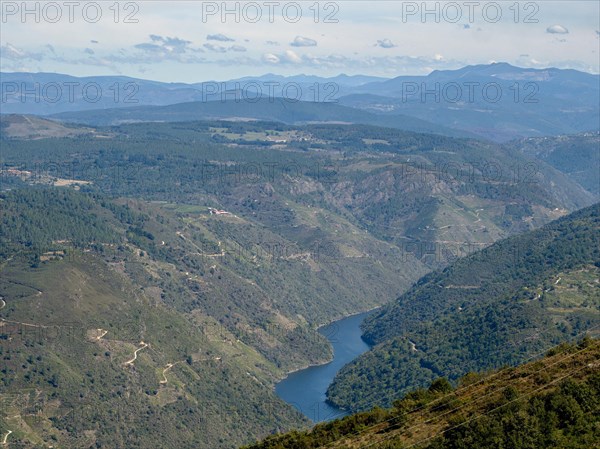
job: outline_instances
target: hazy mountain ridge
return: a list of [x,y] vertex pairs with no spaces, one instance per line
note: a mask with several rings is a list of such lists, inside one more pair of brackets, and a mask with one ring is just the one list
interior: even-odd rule
[[[87,124],[107,124],[133,120],[174,121],[215,118],[234,118],[279,120],[289,123],[308,121],[341,121],[355,123],[376,124],[423,132],[431,132],[454,136],[472,136],[499,141],[505,141],[520,137],[563,134],[597,130],[600,119],[597,108],[600,99],[599,76],[573,70],[518,68],[502,62],[488,65],[469,66],[456,70],[435,71],[426,76],[402,76],[387,80],[358,75],[326,78],[301,75],[288,77],[270,74],[220,82],[211,81],[191,84],[158,82],[122,77],[96,77],[78,78],[54,74],[3,73],[3,82],[10,86],[2,112],[44,115],[59,113],[58,118]],[[78,83],[72,98],[64,92],[56,102],[32,101],[43,94],[21,94],[21,83],[30,88],[50,83]],[[271,105],[271,112],[242,105],[251,104],[261,96],[275,103],[283,102],[285,109]],[[103,95],[90,102],[82,88],[88,83],[99,87]],[[286,83],[296,86],[293,97],[282,88]],[[215,103],[235,103],[238,109],[219,105]],[[331,102],[338,103],[335,114],[331,114]],[[342,105],[361,110],[352,112],[341,108]],[[180,107],[160,108],[181,103]],[[190,109],[199,109],[190,116]]]

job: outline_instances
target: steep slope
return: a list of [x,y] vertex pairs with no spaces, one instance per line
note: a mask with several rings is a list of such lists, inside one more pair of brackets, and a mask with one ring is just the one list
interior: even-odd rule
[[[230,447],[275,431],[303,425],[303,419],[281,401],[269,402],[275,382],[292,370],[330,359],[329,345],[314,329],[319,325],[348,314],[373,308],[394,299],[429,270],[508,234],[534,227],[590,201],[591,195],[543,163],[533,179],[516,175],[509,161],[524,167],[531,162],[519,153],[490,144],[373,127],[333,126],[291,126],[274,123],[195,122],[129,125],[95,130],[95,134],[63,139],[3,139],[2,194],[2,260],[6,262],[2,284],[5,307],[0,313],[4,319],[38,326],[77,322],[98,341],[115,340],[111,354],[121,347],[117,364],[149,364],[155,377],[133,386],[151,393],[173,387],[178,379],[187,386],[184,392],[192,398],[199,394],[183,377],[181,360],[222,362],[256,387],[243,396],[227,375],[210,386],[232,400],[231,416],[240,416],[239,426],[228,433],[220,430],[229,421],[210,418],[215,430],[199,437],[192,422],[181,425],[182,443],[202,447]],[[134,329],[134,336],[110,335],[112,315],[99,308],[106,285],[93,282],[97,273],[110,280],[114,272],[123,278],[116,290],[138,294],[111,294],[110,311],[134,297],[141,297],[138,310],[127,305],[127,322],[111,330]],[[26,342],[15,365],[9,364],[5,378],[24,379],[14,386],[20,393],[41,368],[20,372],[38,357]],[[143,329],[159,334],[165,330],[157,323],[161,314],[172,332],[184,331],[194,341],[177,352],[168,345],[161,350]],[[107,446],[133,444],[128,423],[117,432],[96,434]],[[59,355],[40,355],[56,362],[51,373],[67,370],[82,378],[79,360],[62,360]],[[41,428],[19,430],[21,439],[46,438],[42,428],[64,429],[44,422]],[[74,389],[73,382],[51,377],[39,381],[43,387]],[[44,292],[52,290],[55,305],[51,315],[44,306]],[[256,402],[267,403],[278,417],[270,421]],[[493,174],[482,167],[487,163],[503,172]],[[47,187],[72,184],[73,190]],[[86,383],[76,393],[89,394]],[[79,423],[74,430],[92,430]],[[91,359],[83,357],[86,366],[94,366]],[[146,312],[146,302],[158,309]],[[223,376],[211,370],[211,380]],[[69,264],[84,260],[76,269]],[[5,337],[15,339],[13,329]],[[112,425],[106,416],[99,421]],[[432,258],[431,245],[438,245]]]
[[[155,286],[170,281],[181,290],[185,285],[174,280],[177,270],[145,271],[145,282],[139,282],[142,265],[164,266],[162,259],[149,257],[136,245],[146,234],[134,224],[144,217],[128,208],[63,189],[44,189],[4,194],[0,200],[3,212],[0,239],[2,259],[0,289],[0,351],[2,358],[0,377],[0,429],[9,433],[8,442],[24,448],[55,446],[70,448],[93,447],[130,448],[166,447],[233,447],[257,436],[304,423],[304,418],[272,394],[273,381],[283,373],[251,346],[242,342],[207,314],[183,314],[160,301],[161,289]],[[146,264],[137,261],[142,253]]]
[[[424,265],[435,268],[508,235],[537,227],[568,212],[592,204],[594,196],[545,163],[531,160],[515,150],[488,143],[367,126],[317,125],[299,127],[272,123],[193,122],[140,124],[97,129],[110,138],[91,137],[38,140],[10,140],[3,142],[4,163],[2,180],[8,188],[32,183],[65,184],[78,180],[87,182],[84,188],[112,195],[212,207],[225,210],[265,227],[285,240],[298,243],[305,249],[321,244],[347,261],[366,262],[388,251],[388,260],[403,261],[398,270],[411,272],[412,260],[419,259]],[[369,256],[369,244],[345,244],[361,238],[362,234],[381,240],[373,257]]]
[[536,138],[528,138],[509,143],[512,147],[531,157],[544,161],[565,174],[588,190],[596,195],[600,195],[600,133],[585,133],[574,135],[566,135],[554,137]]
[[399,393],[424,384],[439,376],[455,379],[469,371],[476,371],[520,362],[547,345],[589,329],[597,333],[600,322],[600,203],[555,221],[535,231],[506,239],[452,264],[442,271],[431,273],[423,278],[397,300],[370,317],[364,323],[364,337],[377,346],[341,370],[328,392],[328,398],[336,404],[356,410],[378,404],[388,405]]
[[583,449],[598,448],[600,415],[600,342],[586,337],[577,344],[565,343],[549,351],[545,358],[519,366],[485,374],[471,373],[460,380],[456,390],[443,378],[435,380],[427,390],[419,389],[394,402],[394,408],[387,410],[378,408],[333,422],[318,425],[308,432],[296,432],[272,437],[247,449],[279,449],[354,448],[393,449],[409,448],[422,449],[475,449],[497,447],[506,447],[523,449],[556,448]]

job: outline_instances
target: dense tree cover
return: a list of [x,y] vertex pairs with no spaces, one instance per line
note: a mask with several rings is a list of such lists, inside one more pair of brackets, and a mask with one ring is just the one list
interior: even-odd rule
[[251,449],[339,448],[350,449],[368,446],[374,449],[400,449],[404,448],[441,449],[521,448],[526,449],[553,448],[586,449],[595,447],[600,439],[600,375],[597,370],[600,347],[599,341],[587,338],[576,344],[563,344],[549,352],[545,359],[513,368],[508,368],[483,375],[471,373],[460,380],[455,390],[445,378],[436,379],[425,389],[418,389],[395,401],[390,409],[377,408],[331,422],[317,425],[312,430],[273,436],[246,448]]
[[600,164],[600,132],[590,132],[574,135],[566,135],[554,137],[548,137],[528,138],[515,141],[507,144],[527,155],[544,161],[565,174],[591,192],[600,195],[600,172],[597,168]]
[[[587,203],[590,197],[542,166],[540,182],[526,182],[510,174],[509,160],[527,161],[494,145],[394,132],[366,127],[356,134],[350,126],[291,127],[267,123],[210,122],[170,124],[153,123],[94,129],[72,138],[2,141],[2,212],[0,232],[1,265],[0,295],[6,302],[1,318],[21,323],[83,323],[91,335],[83,344],[36,345],[36,340],[1,338],[18,345],[4,359],[3,381],[23,399],[29,383],[48,395],[36,436],[19,434],[13,438],[60,438],[56,431],[66,429],[69,436],[96,432],[99,447],[147,447],[160,438],[180,441],[182,447],[225,447],[302,423],[301,417],[272,396],[273,383],[291,369],[328,360],[330,349],[315,329],[318,324],[383,303],[400,294],[431,267],[446,264],[446,256],[427,260],[419,253],[420,243],[453,241],[487,245],[503,235],[543,223],[556,213],[554,208],[571,209]],[[106,424],[106,432],[86,427],[84,418],[70,425],[68,413],[79,398],[106,402],[95,419]],[[150,343],[131,374],[122,365],[142,339]],[[469,167],[486,162],[500,165],[503,175],[498,179],[482,171],[471,174]],[[166,362],[186,361],[172,368],[168,386],[160,383]],[[70,184],[74,179],[91,182],[79,185],[79,191],[48,186]],[[468,165],[457,173],[439,165],[445,161]],[[100,343],[93,338],[98,327],[110,331]],[[117,426],[119,405],[131,419]],[[368,416],[352,425],[355,429],[373,422]],[[208,208],[224,209],[230,214],[215,216]],[[418,247],[405,248],[405,236]],[[54,400],[67,405],[57,411]],[[144,429],[141,435],[130,432],[132,428]],[[13,417],[24,410],[15,405]],[[210,416],[199,425],[202,414]]]
[[99,196],[79,194],[72,189],[31,188],[0,193],[0,203],[2,207],[0,218],[0,257],[7,258],[17,252],[25,252],[34,257],[54,248],[84,248],[100,243],[116,244],[123,241],[123,236],[116,232],[114,219],[106,219],[113,214],[125,225],[137,226],[145,220],[143,216],[136,214],[127,207],[104,201]]
[[[206,205],[229,210],[241,216],[249,216],[267,226],[293,232],[294,220],[300,206],[315,208],[343,217],[354,225],[418,258],[429,267],[438,268],[451,260],[509,234],[539,226],[557,215],[554,209],[573,210],[591,204],[593,196],[545,164],[529,159],[516,150],[478,141],[414,133],[372,126],[315,125],[291,126],[268,122],[208,122],[133,124],[102,128],[74,137],[36,140],[10,139],[3,141],[2,184],[16,189],[32,182],[52,183],[56,179],[91,181],[80,189],[114,197],[123,196],[143,199]],[[34,177],[23,180],[6,172],[8,168],[32,171]],[[433,246],[435,255],[425,255]]]
[[[85,254],[72,261],[63,260],[45,263],[39,268],[17,270],[14,265],[3,271],[3,282],[12,282],[38,289],[42,294],[19,298],[4,285],[0,286],[6,305],[2,311],[3,322],[0,328],[0,429],[3,435],[11,429],[10,445],[30,449],[51,445],[69,449],[90,448],[140,448],[163,447],[230,448],[271,432],[304,424],[303,418],[275,397],[270,390],[247,374],[248,369],[263,377],[257,369],[244,367],[240,360],[224,354],[219,344],[199,326],[194,326],[187,317],[161,305],[154,305],[142,290],[117,273],[95,255]],[[141,341],[151,345],[139,353],[135,362],[127,365]],[[168,363],[175,364],[168,372],[164,371]],[[42,327],[19,325],[20,321]]]
[[[13,431],[10,442],[29,449],[44,444],[68,448],[95,447],[118,448],[179,447],[234,447],[259,436],[307,422],[300,414],[273,395],[272,381],[283,373],[269,359],[289,364],[326,360],[328,348],[307,325],[289,334],[268,325],[270,317],[250,301],[244,313],[257,320],[252,330],[262,329],[271,351],[258,352],[268,345],[233,333],[199,307],[192,316],[169,304],[170,297],[193,298],[193,291],[178,270],[185,267],[177,257],[189,257],[190,249],[183,244],[169,244],[171,252],[163,250],[154,234],[163,238],[177,221],[173,215],[142,211],[137,206],[64,188],[41,188],[2,192],[0,307],[0,431]],[[133,364],[127,363],[142,340],[148,344]],[[278,343],[288,339],[297,345]],[[21,417],[27,420],[27,427],[21,426]],[[242,293],[239,280],[234,286]],[[184,240],[171,236],[170,242]],[[174,365],[165,372],[168,362]]]
[[[443,270],[426,275],[396,301],[366,319],[364,324],[365,338],[377,346],[342,369],[328,391],[328,398],[341,406],[364,409],[374,404],[390,405],[395,395],[412,387],[422,385],[439,376],[455,379],[467,372],[518,363],[546,346],[600,325],[600,287],[595,280],[600,272],[600,205],[596,204],[551,223],[538,230],[509,238],[454,263]],[[565,284],[579,285],[579,290],[568,289],[561,295],[561,275]],[[591,280],[577,278],[588,272]]]
[[[220,219],[210,214],[207,206],[154,203],[125,199],[111,199],[97,193],[76,191],[69,187],[26,186],[22,189],[3,192],[2,252],[0,294],[4,302],[0,317],[11,323],[1,326],[0,343],[11,351],[3,353],[0,400],[19,398],[6,417],[29,413],[35,406],[24,400],[33,385],[41,391],[38,403],[43,411],[30,432],[12,434],[13,441],[31,441],[52,436],[66,447],[81,447],[83,441],[69,443],[65,438],[78,438],[96,430],[96,443],[109,447],[151,447],[150,441],[176,438],[180,447],[229,447],[276,430],[300,426],[306,421],[294,409],[274,397],[273,384],[289,370],[309,364],[324,363],[330,356],[330,348],[315,328],[323,322],[365,306],[370,301],[389,293],[389,286],[405,281],[407,273],[416,278],[419,274],[394,267],[396,256],[370,236],[360,235],[344,243],[369,250],[386,264],[371,268],[350,261],[336,261],[329,252],[318,253],[313,246],[312,231],[304,225],[296,227],[293,234],[278,234],[262,225],[229,216]],[[152,362],[147,361],[142,350],[134,379],[123,375],[123,366],[141,340],[152,344]],[[92,429],[84,418],[72,424],[70,413],[102,399],[105,403],[92,418],[103,430]],[[45,332],[55,333],[64,326],[77,332],[76,339],[45,342]],[[169,373],[169,386],[159,384],[165,364],[184,361],[195,374],[177,364]],[[131,417],[118,427],[112,409]],[[314,251],[311,262],[289,256]],[[316,236],[321,244],[332,232],[319,229]],[[98,343],[94,340],[97,328],[109,331]],[[54,400],[65,405],[54,411]],[[371,280],[378,279],[378,286],[368,287]],[[62,439],[55,432],[66,429]],[[141,428],[142,436],[130,431]],[[341,291],[346,301],[337,300]],[[183,412],[185,419],[175,418]]]

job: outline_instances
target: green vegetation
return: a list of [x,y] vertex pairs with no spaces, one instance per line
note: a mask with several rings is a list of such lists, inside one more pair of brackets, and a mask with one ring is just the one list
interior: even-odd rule
[[428,389],[418,389],[395,401],[391,409],[375,409],[328,423],[315,426],[312,430],[273,436],[246,449],[370,448],[377,449],[472,449],[502,447],[525,449],[553,448],[583,449],[596,448],[600,439],[600,375],[598,371],[600,356],[600,341],[587,338],[576,344],[562,344],[549,352],[545,358],[519,366],[485,374],[470,373],[461,379],[456,390],[443,378],[433,381]]
[[[293,369],[330,360],[331,348],[315,328],[323,323],[390,302],[428,271],[513,233],[533,228],[590,202],[592,196],[545,164],[531,171],[531,161],[517,152],[491,144],[366,126],[317,125],[298,126],[261,122],[205,122],[132,124],[106,128],[52,128],[52,123],[40,122],[28,133],[15,118],[2,129],[0,244],[0,400],[0,431],[13,431],[9,438],[27,448],[48,445],[63,447],[158,447],[230,448],[273,433],[308,425],[308,421],[272,393],[275,383]],[[596,290],[581,285],[547,298],[548,306],[569,331],[555,333],[556,338],[586,325],[572,320],[571,309],[576,308],[582,321],[596,302],[581,298]],[[560,275],[578,285],[595,280],[594,266],[580,272],[565,268]],[[415,384],[432,381],[427,371],[415,372],[422,377]],[[526,176],[513,166],[527,167]],[[488,167],[500,167],[493,176]]]
[[[155,217],[127,206],[63,188],[40,188],[2,193],[3,219],[0,247],[3,255],[0,286],[1,305],[0,332],[0,430],[11,431],[10,442],[20,442],[25,449],[51,444],[67,448],[96,447],[125,448],[168,447],[233,447],[255,437],[306,423],[305,419],[271,393],[274,380],[285,373],[213,318],[199,310],[185,314],[159,300],[178,294],[185,299],[187,283],[154,247]],[[327,357],[327,353],[317,351],[318,343],[307,327],[304,332],[310,354],[297,352],[292,357],[304,361],[304,357]],[[283,346],[269,354],[272,359],[291,360],[294,349]],[[286,339],[285,333],[268,327],[270,339]]]
[[544,137],[523,139],[509,143],[512,147],[531,157],[544,161],[553,167],[562,172],[594,194],[600,195],[600,172],[597,168],[600,164],[600,132],[589,132],[575,135],[566,135],[554,137]]
[[444,376],[454,381],[469,371],[477,371],[519,363],[548,345],[557,343],[588,330],[597,334],[600,326],[600,206],[598,204],[564,217],[537,230],[503,240],[477,253],[455,262],[442,271],[428,274],[394,302],[368,318],[363,325],[366,339],[376,346],[342,369],[329,389],[328,398],[336,404],[357,410],[366,409],[373,405],[390,405],[398,394],[428,383],[436,377]]
[[[593,196],[552,168],[523,156],[519,151],[484,142],[415,133],[372,126],[317,125],[295,126],[264,122],[212,122],[132,124],[98,129],[74,138],[28,140],[3,137],[2,183],[7,188],[19,188],[33,183],[61,185],[86,181],[77,188],[106,195],[218,208],[257,222],[289,239],[297,240],[300,224],[330,234],[326,239],[312,234],[326,246],[344,246],[331,240],[340,220],[348,222],[359,233],[365,231],[396,253],[396,260],[409,261],[416,257],[428,268],[437,268],[508,235],[537,227],[568,212],[592,204]],[[302,210],[322,216],[319,222],[300,216]]]

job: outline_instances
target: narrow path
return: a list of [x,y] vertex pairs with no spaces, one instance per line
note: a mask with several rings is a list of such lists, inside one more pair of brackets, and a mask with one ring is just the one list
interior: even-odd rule
[[166,374],[166,372],[172,368],[173,364],[169,363],[170,364],[167,364],[165,369],[163,370],[162,375],[164,379],[159,382],[161,384],[167,384],[168,382],[168,380],[165,374]]
[[6,306],[6,302],[1,298],[0,299],[0,310],[4,308]]
[[147,344],[142,341],[142,342],[139,343],[143,346],[134,351],[134,355],[132,359],[126,362],[125,361],[125,365],[129,365],[134,363],[133,362],[137,359],[137,353],[148,346],[148,344]]
[[2,443],[2,445],[6,445],[7,444],[7,440],[8,436],[13,432],[10,430],[9,429],[7,433],[4,437]]
[[[0,321],[8,323],[17,324],[19,324],[25,326],[39,328],[47,328],[54,327],[52,326],[48,326],[35,324],[22,322],[7,320],[3,318],[0,318]],[[59,327],[61,326],[53,326],[55,327]]]
[[168,371],[174,366],[179,363],[181,363],[181,361],[173,363],[168,363],[162,373],[162,375],[164,379],[159,382],[161,384],[167,384],[168,382],[168,380],[166,376],[166,372]]

